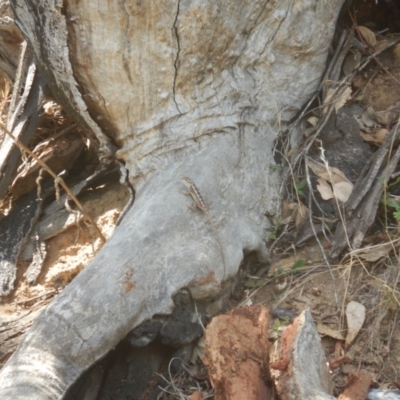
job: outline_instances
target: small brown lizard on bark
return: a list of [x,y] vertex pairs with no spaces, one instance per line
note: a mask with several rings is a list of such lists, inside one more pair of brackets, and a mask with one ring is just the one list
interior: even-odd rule
[[188,193],[186,194],[191,196],[194,202],[195,208],[191,207],[194,211],[196,207],[204,213],[208,220],[212,228],[217,242],[220,249],[224,270],[223,279],[225,279],[226,272],[226,268],[224,252],[223,248],[218,231],[215,225],[204,200],[199,190],[192,180],[188,177],[184,177],[180,179],[185,185],[188,189]]

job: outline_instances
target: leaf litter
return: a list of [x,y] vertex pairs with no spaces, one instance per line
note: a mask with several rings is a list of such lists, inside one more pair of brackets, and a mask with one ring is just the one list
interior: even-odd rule
[[[265,304],[271,309],[281,308],[296,315],[309,308],[317,325],[326,357],[332,367],[336,396],[354,384],[356,374],[361,380],[380,388],[394,388],[399,380],[400,346],[399,311],[400,305],[398,248],[399,236],[398,227],[400,218],[396,218],[396,207],[381,198],[400,195],[399,183],[390,186],[400,174],[396,167],[377,195],[378,203],[367,231],[361,233],[360,249],[342,247],[338,257],[328,257],[334,241],[333,234],[338,224],[343,224],[346,237],[346,221],[350,216],[345,204],[357,188],[348,171],[323,159],[325,149],[318,136],[330,117],[349,105],[357,104],[364,110],[361,114],[354,112],[354,118],[360,126],[360,137],[376,149],[382,145],[396,126],[400,111],[400,44],[394,45],[399,37],[378,35],[365,26],[357,26],[357,32],[347,41],[351,44],[344,54],[350,59],[343,68],[344,76],[333,67],[332,78],[326,76],[321,85],[320,107],[314,105],[302,115],[313,129],[306,134],[303,148],[286,150],[295,172],[294,182],[311,182],[305,186],[292,187],[288,192],[286,215],[275,224],[276,232],[271,247],[270,270],[260,276],[242,273],[242,286],[246,304]],[[46,282],[43,277],[61,260],[63,265],[72,262],[68,255],[55,252],[46,268],[39,286],[29,287],[23,283],[23,278],[19,276],[19,286],[11,301],[2,305],[1,314],[9,317],[13,312],[13,302],[19,302],[27,308],[42,301],[41,295],[54,288],[55,281]],[[278,338],[282,329],[289,322],[283,317],[272,317],[270,325],[271,337]],[[121,200],[106,225],[110,232],[126,199],[125,194],[121,194]],[[76,232],[72,226],[68,236],[58,245],[59,249],[76,240]],[[296,242],[297,232],[311,231],[308,241]],[[362,53],[356,47],[354,39],[358,34],[367,46]],[[394,134],[388,159],[399,144]],[[77,252],[73,263],[88,262]],[[66,282],[78,271],[79,265],[75,271],[66,273]],[[302,162],[305,156],[309,158],[307,171]],[[87,247],[84,258],[93,256]],[[176,398],[165,393],[161,399]],[[79,240],[75,248],[86,247]],[[180,384],[184,386],[186,381],[183,377]],[[326,203],[330,203],[330,208],[324,208]],[[338,305],[335,301],[335,295],[340,301]],[[274,353],[274,345],[269,350]],[[201,399],[198,391],[193,391]]]

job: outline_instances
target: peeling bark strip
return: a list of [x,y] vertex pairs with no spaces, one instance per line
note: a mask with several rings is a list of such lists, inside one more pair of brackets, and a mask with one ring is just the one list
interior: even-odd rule
[[[203,195],[218,230],[226,264],[226,277],[233,277],[237,272],[244,252],[257,251],[265,256],[264,234],[270,224],[264,215],[278,211],[280,175],[269,168],[273,161],[274,138],[317,87],[325,66],[329,46],[342,0],[230,1],[209,2],[197,0],[129,2],[99,2],[71,0],[56,4],[47,0],[31,1],[16,0],[15,7],[19,23],[47,74],[52,87],[87,127],[92,127],[101,142],[108,145],[94,120],[104,127],[113,127],[112,136],[120,146],[117,155],[127,165],[131,182],[136,188],[136,200],[109,241],[93,260],[35,321],[17,350],[0,373],[0,398],[59,399],[79,376],[120,341],[131,330],[156,314],[168,315],[174,307],[172,296],[183,287],[204,300],[214,296],[223,278],[224,269],[218,245],[204,215],[186,210],[192,201],[182,194],[181,177],[190,177]],[[134,285],[126,291],[126,276]]]
[[63,6],[61,1],[41,0],[33,5],[29,0],[12,2],[17,24],[29,42],[53,91],[53,94],[66,109],[69,113],[73,115],[84,129],[98,140],[99,146],[100,160],[105,161],[112,156],[113,150],[110,140],[102,131],[98,125],[92,118],[87,110],[87,106],[78,87],[69,57],[67,24],[63,12]]
[[23,42],[23,38],[21,32],[15,25],[13,18],[10,2],[6,1],[1,1],[0,17],[0,50],[1,48],[0,67],[1,71],[12,81],[15,79],[18,66],[18,61],[20,57],[20,46]]
[[[11,117],[8,124],[10,130],[15,138],[21,141],[23,144],[28,145],[35,133],[42,119],[40,110],[44,97],[43,93],[45,84],[42,75],[37,71],[34,63],[32,62],[29,67],[25,83],[24,92],[13,115]],[[3,133],[5,136],[0,145],[0,198],[4,197],[7,191],[17,174],[17,169],[21,161],[21,151],[16,147],[13,139]]]

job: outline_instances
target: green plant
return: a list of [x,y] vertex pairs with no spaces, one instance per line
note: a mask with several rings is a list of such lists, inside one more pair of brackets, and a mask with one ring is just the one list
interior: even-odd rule
[[400,219],[400,204],[396,201],[393,199],[386,197],[388,196],[383,196],[381,200],[381,202],[386,208],[390,208],[393,209],[393,218],[397,221],[399,221]]
[[297,259],[291,269],[292,271],[296,271],[301,269],[305,266],[306,262],[304,259],[298,259],[298,261]]
[[282,225],[280,220],[278,216],[277,218],[276,215],[273,219],[273,226],[270,231],[267,232],[267,237],[272,240],[276,240],[278,236],[278,234],[280,230]]
[[303,190],[306,186],[307,184],[307,180],[305,179],[301,181],[300,182],[295,184],[295,189],[299,197],[300,196],[305,196],[305,194]]

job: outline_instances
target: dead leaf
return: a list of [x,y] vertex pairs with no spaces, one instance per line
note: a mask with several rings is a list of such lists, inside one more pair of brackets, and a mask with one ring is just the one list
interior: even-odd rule
[[333,99],[336,93],[337,93],[337,89],[330,87],[329,87],[326,92],[326,94],[323,105],[323,114],[325,115],[328,111],[330,108],[331,103],[333,103]]
[[324,105],[328,105],[326,104],[331,103],[333,97],[337,91],[337,89],[330,87],[327,89],[326,96],[324,101]]
[[389,132],[390,131],[384,128],[382,128],[368,133],[366,132],[360,131],[360,134],[365,141],[368,142],[377,144],[381,145]]
[[[312,171],[318,176],[323,179],[318,180],[317,190],[318,190],[324,200],[328,200],[335,197],[342,202],[346,202],[350,196],[352,192],[353,188],[353,184],[348,180],[342,171],[337,168],[328,166],[314,161],[309,159],[309,166]],[[327,183],[329,182],[331,183],[332,187]]]
[[380,52],[388,47],[388,40],[384,39],[385,40],[377,40],[377,42],[375,46],[374,45],[374,50],[376,53]]
[[350,182],[346,177],[344,173],[335,167],[331,167],[327,165],[317,162],[313,160],[309,160],[308,164],[312,171],[319,177],[324,179],[329,182],[333,183],[344,182]]
[[308,122],[314,127],[316,127],[318,125],[319,119],[317,117],[313,116],[309,118],[308,117],[307,122]]
[[307,207],[305,206],[300,202],[299,202],[296,214],[295,221],[296,228],[297,228],[303,224],[308,218],[309,214]]
[[325,179],[319,178],[318,180],[317,189],[321,196],[323,200],[329,200],[335,197],[334,196],[331,186],[329,184]]
[[345,339],[341,333],[337,330],[331,328],[323,324],[318,322],[317,325],[317,330],[320,335],[328,336],[338,340],[340,340],[344,341]]
[[314,134],[316,132],[316,128],[312,126],[311,126],[307,128],[306,128],[303,133],[304,137],[307,138]]
[[388,126],[391,125],[392,121],[393,118],[392,118],[391,114],[393,114],[393,108],[395,107],[391,107],[383,111],[379,111],[375,112],[375,118],[377,122],[384,126]]
[[399,116],[400,106],[400,102],[397,102],[397,103],[389,107],[385,110],[381,111],[377,111],[374,113],[374,117],[377,122],[381,125],[385,127],[390,127],[398,120]]
[[312,160],[308,160],[308,165],[315,175],[320,176],[318,177],[323,177],[323,173],[324,175],[326,171],[326,169],[325,165]]
[[340,201],[344,203],[348,200],[352,192],[353,188],[353,184],[349,182],[338,182],[332,184],[334,196]]
[[343,72],[346,76],[350,75],[353,71],[359,64],[361,60],[361,52],[356,49],[352,50],[350,50],[346,56],[342,66]]
[[350,86],[347,86],[346,88],[340,96],[335,101],[335,108],[336,112],[345,105],[347,101],[351,98],[352,90]]
[[357,30],[362,38],[368,46],[373,47],[375,46],[377,41],[376,38],[375,34],[368,28],[364,26],[357,26]]
[[348,328],[348,332],[346,337],[345,344],[346,348],[348,348],[355,338],[359,332],[364,322],[365,318],[365,306],[360,303],[353,301],[348,303],[346,310],[346,316]]
[[378,129],[376,133],[376,137],[379,142],[382,143],[386,137],[389,133],[389,130],[385,128],[380,128],[382,129]]
[[384,257],[387,257],[390,252],[393,248],[393,245],[390,243],[385,243],[385,244],[374,246],[363,248],[355,251],[354,254],[355,255],[361,259],[368,262],[374,262]]
[[289,201],[283,200],[282,205],[282,213],[281,211],[282,216],[282,220],[285,220],[293,215],[294,211],[297,210],[297,203],[292,202],[292,203],[287,202]]

